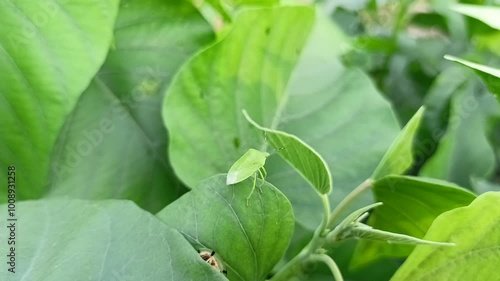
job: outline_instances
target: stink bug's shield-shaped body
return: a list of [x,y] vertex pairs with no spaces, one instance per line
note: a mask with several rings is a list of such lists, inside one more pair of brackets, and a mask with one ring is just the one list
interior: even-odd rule
[[[250,149],[232,165],[227,175],[226,182],[227,185],[235,184],[240,182],[248,178],[253,175],[254,177],[253,183],[252,190],[246,199],[247,201],[247,206],[249,206],[249,200],[255,188],[257,176],[257,172],[259,173],[263,182],[267,173],[264,166],[266,159],[269,155],[269,153],[260,151],[255,149]],[[259,188],[260,191],[260,185]]]
[[257,172],[264,166],[266,159],[269,155],[269,153],[260,151],[255,149],[249,149],[246,153],[237,160],[231,167],[227,175],[226,183],[227,185],[234,184],[238,183],[248,178],[253,175]]

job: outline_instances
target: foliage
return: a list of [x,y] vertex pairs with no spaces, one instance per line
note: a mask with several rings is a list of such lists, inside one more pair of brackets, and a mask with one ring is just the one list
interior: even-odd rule
[[[495,271],[499,263],[500,117],[499,8],[486,3],[451,3],[445,0],[421,1],[278,1],[274,0],[182,1],[167,0],[37,1],[0,2],[0,121],[0,182],[0,218],[8,232],[0,231],[1,254],[9,259],[0,269],[1,280],[236,280],[241,281],[334,280],[500,280]],[[202,259],[199,250],[211,252],[217,267]]]
[[490,273],[494,270],[494,264],[500,262],[498,251],[498,235],[499,229],[498,210],[493,210],[485,216],[484,209],[500,203],[499,193],[488,192],[482,195],[469,206],[455,209],[447,212],[438,217],[429,229],[426,235],[426,239],[449,239],[457,242],[457,246],[438,250],[419,246],[411,255],[404,265],[391,280],[424,280],[467,279],[489,279],[498,280],[498,277],[491,277]]

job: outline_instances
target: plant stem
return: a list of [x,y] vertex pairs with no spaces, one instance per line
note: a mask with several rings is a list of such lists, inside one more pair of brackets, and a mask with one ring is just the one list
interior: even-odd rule
[[310,257],[310,260],[323,262],[324,263],[328,266],[332,273],[335,279],[335,281],[343,281],[343,278],[339,268],[338,267],[334,260],[329,256],[325,254],[318,254]]
[[[323,205],[323,212],[324,210],[323,218],[321,223],[320,228],[322,231],[323,232],[327,227],[329,219],[330,213],[330,205],[328,195],[324,194],[322,194],[321,197]],[[324,233],[319,233],[322,234]]]
[[288,280],[293,276],[298,275],[297,273],[303,272],[302,271],[302,264],[305,259],[307,256],[305,252],[305,247],[300,253],[291,260],[272,277],[269,281],[284,281]]
[[272,277],[269,281],[283,281],[288,280],[292,277],[302,272],[302,267],[304,263],[313,260],[325,262],[330,269],[331,269],[336,281],[343,281],[340,271],[334,261],[328,256],[324,254],[316,254],[317,250],[321,248],[327,242],[326,236],[333,225],[349,204],[361,194],[372,186],[372,179],[367,179],[357,187],[343,199],[335,209],[330,214],[330,206],[327,194],[321,195],[323,205],[324,215],[323,219],[320,225],[316,230],[310,242],[302,249],[300,253],[291,260]]
[[411,1],[407,0],[399,1],[399,5],[396,17],[396,20],[393,27],[392,33],[392,37],[393,41],[397,43],[398,38],[401,31],[404,27],[405,22],[405,18],[408,14],[408,9],[410,5]]
[[321,198],[323,204],[324,216],[320,225],[314,233],[313,237],[309,243],[302,249],[300,253],[291,260],[273,276],[270,280],[273,281],[282,281],[287,280],[291,277],[302,271],[302,264],[308,260],[316,251],[316,250],[321,248],[325,242],[325,231],[328,223],[330,212],[330,206],[328,196],[329,195],[323,194]]
[[358,186],[350,193],[340,202],[329,216],[329,220],[326,227],[328,228],[332,228],[336,220],[340,217],[347,207],[349,205],[362,193],[366,190],[372,187],[372,182],[374,182],[370,179],[367,179]]

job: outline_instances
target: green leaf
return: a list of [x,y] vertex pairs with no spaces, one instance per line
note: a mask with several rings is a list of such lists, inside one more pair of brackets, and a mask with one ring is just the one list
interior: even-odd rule
[[438,146],[441,139],[445,133],[448,125],[448,120],[450,112],[450,105],[453,94],[461,89],[469,80],[473,73],[462,67],[456,65],[446,69],[438,75],[425,96],[424,102],[425,112],[414,141],[412,152],[413,152],[414,164],[409,173],[416,174],[420,168],[424,165],[426,160],[434,154]]
[[[0,267],[0,279],[5,280],[46,280],[57,281],[80,280],[119,280],[123,281],[142,280],[160,281],[195,280],[228,280],[202,260],[196,251],[179,232],[167,226],[151,214],[142,210],[131,202],[114,200],[97,202],[76,200],[52,200],[21,202],[17,205],[16,237],[15,251],[16,255],[16,273],[7,272],[9,265],[5,264]],[[7,222],[7,205],[1,205],[0,209],[6,210],[0,214],[1,221]],[[1,230],[0,239],[5,245],[10,232]],[[1,255],[7,255],[7,247]]]
[[419,175],[429,177],[441,179],[456,183],[464,187],[471,187],[470,179],[472,176],[482,178],[487,177],[493,170],[495,163],[494,152],[487,138],[486,125],[489,118],[493,116],[500,116],[500,107],[493,96],[485,91],[477,90],[477,81],[474,79],[468,79],[454,92],[451,102],[451,111],[447,129],[435,153],[424,165],[420,171]]
[[[119,0],[69,1],[58,2],[46,0],[34,2],[29,0],[5,1],[0,2],[0,13],[2,17],[0,28],[0,91],[2,98],[0,105],[0,119],[2,123],[0,134],[0,167],[15,165],[24,174],[19,179],[18,184],[25,187],[18,190],[18,199],[39,198],[45,191],[50,157],[58,134],[67,116],[73,109],[81,94],[104,61],[112,39],[112,31],[118,9]],[[0,202],[6,202],[6,189],[0,189]],[[0,176],[1,182],[6,182],[6,173]]]
[[250,198],[248,206],[245,199],[252,190],[253,180],[249,179],[234,185],[226,186],[226,175],[217,175],[202,182],[192,190],[157,214],[158,218],[179,231],[196,247],[202,247],[214,250],[222,259],[228,272],[227,277],[231,280],[259,281],[264,280],[275,264],[280,260],[288,246],[294,229],[294,218],[290,203],[282,193],[269,183],[259,181],[261,191],[254,192]]
[[444,240],[456,243],[455,247],[438,248],[421,246],[417,246],[402,266],[393,277],[391,281],[403,280],[407,281],[418,280],[422,281],[429,280],[484,280],[499,281],[500,277],[494,273],[498,270],[498,264],[500,264],[500,243],[498,238],[500,235],[500,192],[490,192],[482,195],[472,202],[469,206],[455,209],[442,214],[434,221],[425,238],[431,240]]
[[[161,119],[161,109],[165,91],[174,73],[189,56],[213,39],[210,26],[188,2],[173,0],[168,1],[158,0],[146,1],[136,0],[122,0],[114,34],[115,47],[111,50],[101,70],[84,93],[61,131],[51,163],[50,179],[52,183],[49,196],[64,196],[93,199],[114,198],[125,198],[133,200],[143,208],[156,213],[184,192],[170,167],[166,154],[167,135]],[[169,59],[157,59],[169,53]]]
[[374,172],[371,178],[376,180],[391,174],[402,174],[412,165],[413,159],[412,148],[413,140],[418,128],[424,112],[424,108],[422,106],[415,114],[410,121],[406,124],[384,156]]
[[[366,75],[358,69],[343,67],[339,60],[339,56],[349,49],[343,36],[327,19],[318,16],[315,28],[288,85],[289,95],[283,110],[277,118],[280,124],[276,129],[295,135],[317,151],[331,168],[332,180],[337,188],[329,195],[331,205],[335,206],[353,189],[371,175],[400,129],[388,102],[384,100]],[[307,182],[284,161],[276,157],[269,157],[266,166],[268,174],[267,180],[281,189],[292,203],[298,222],[308,229],[315,229],[321,221],[322,208],[318,201],[316,192],[302,188]],[[373,202],[370,193],[364,194],[346,210],[346,214]]]
[[455,61],[472,69],[479,75],[489,89],[491,93],[495,95],[497,99],[500,97],[500,70],[498,69],[479,64],[462,59],[448,55],[446,55],[445,58],[451,61]]
[[399,119],[401,124],[406,124],[418,109],[422,106],[425,93],[427,92],[435,76],[444,68],[445,62],[441,57],[452,48],[449,43],[436,36],[415,38],[415,35],[406,33],[399,33],[397,43],[397,53],[387,58],[380,58],[379,66],[374,70],[378,72],[380,77],[378,83],[383,91],[384,95],[391,101],[393,108]]
[[314,15],[311,9],[303,7],[282,7],[271,9],[243,10],[235,20],[233,29],[225,39],[197,55],[180,71],[169,90],[165,101],[163,114],[165,123],[170,133],[170,158],[176,173],[188,186],[192,187],[202,180],[215,174],[229,171],[230,166],[249,148],[260,147],[263,140],[245,119],[241,112],[244,108],[250,112],[255,112],[262,124],[270,124],[276,112],[276,106],[283,96],[287,81],[294,64],[310,30]]
[[473,5],[463,4],[455,4],[451,6],[451,9],[457,12],[474,18],[481,21],[490,26],[496,29],[500,29],[500,23],[498,20],[500,16],[500,8],[496,7],[488,6]]
[[[497,57],[500,56],[500,50],[498,47],[500,40],[500,30],[494,30],[493,32],[488,30],[481,34],[474,34],[474,37],[473,37],[475,49],[479,50],[483,53],[489,55],[490,53],[496,55]],[[489,57],[487,60],[484,60],[484,63],[490,63],[491,61]],[[496,66],[498,70],[498,65],[496,65]]]
[[361,33],[363,25],[362,20],[357,11],[350,10],[342,8],[343,7],[327,7],[326,10],[331,10],[331,12],[327,12],[330,16],[331,20],[336,23],[341,30],[347,35],[351,36],[355,36]]
[[329,169],[326,163],[320,155],[311,147],[297,137],[287,133],[263,127],[258,124],[248,116],[247,112],[243,111],[244,116],[253,126],[265,133],[267,142],[275,149],[277,154],[279,155],[293,167],[295,168],[297,172],[313,186],[318,193],[322,194],[326,194],[330,193],[332,186],[332,182]]
[[467,24],[468,21],[461,15],[457,13],[450,9],[450,5],[454,4],[453,2],[441,1],[436,1],[431,4],[433,12],[435,12],[441,15],[445,18],[449,36],[450,39],[449,44],[450,48],[454,49],[458,51],[457,53],[463,52],[463,48],[469,44],[470,35]]
[[349,214],[341,223],[335,227],[340,229],[341,230],[335,232],[340,233],[345,231],[350,228],[352,224],[356,223],[356,221],[361,221],[368,212],[377,207],[383,205],[383,203],[379,202],[377,202],[364,207],[357,210]]
[[370,240],[382,241],[391,244],[398,244],[417,245],[422,244],[440,246],[455,246],[451,243],[431,241],[417,238],[412,236],[401,234],[375,229],[372,227],[358,222],[351,228],[347,231],[348,235],[346,238],[352,237]]
[[396,52],[398,47],[394,41],[390,38],[383,37],[371,36],[363,34],[355,38],[354,45],[359,48],[365,51],[374,52],[379,52],[389,54]]
[[444,33],[448,33],[448,24],[445,17],[439,13],[431,12],[429,13],[417,13],[411,16],[410,25],[415,26],[433,31],[435,32],[437,30]]
[[[405,176],[387,176],[373,183],[373,191],[375,200],[383,202],[383,205],[374,210],[368,221],[369,225],[376,229],[422,238],[436,217],[446,211],[469,204],[476,197],[472,193],[453,184],[438,180]],[[390,245],[384,242],[362,241],[357,246],[351,266],[355,267],[364,266],[382,257],[404,257],[410,254],[413,248],[412,246]],[[426,239],[434,241],[448,241],[440,239]]]
[[239,6],[251,5],[260,6],[265,6],[278,5],[280,1],[278,0],[231,0],[227,2],[229,2],[232,4],[230,5]]
[[[297,136],[323,156],[328,165],[335,168],[330,171],[338,189],[330,195],[330,200],[334,206],[353,188],[370,176],[399,130],[389,104],[378,93],[368,77],[357,69],[344,69],[337,57],[349,47],[339,30],[326,18],[318,17],[310,38],[291,77],[292,71],[304,46],[313,21],[313,11],[304,7],[281,7],[272,9],[243,10],[235,20],[234,28],[225,39],[195,57],[178,74],[169,91],[164,106],[164,119],[170,134],[170,156],[172,165],[177,174],[188,186],[193,187],[201,180],[215,174],[227,172],[232,164],[250,148],[262,148],[265,142],[262,133],[249,124],[241,113],[244,108],[258,124],[271,129],[283,131]],[[292,202],[297,220],[309,229],[315,229],[320,222],[323,211],[316,192],[312,189],[303,189],[309,183],[286,162],[279,157],[270,157],[266,160],[267,180],[279,188]],[[368,193],[354,209],[371,203]]]
[[491,182],[484,179],[474,178],[474,176],[471,180],[473,189],[477,194],[481,194],[492,191],[500,191],[500,184],[497,182]]
[[235,8],[239,8],[243,6],[272,6],[277,5],[279,4],[279,0],[207,0],[208,3],[215,9],[224,17],[229,18],[229,16],[226,11],[225,7],[235,9]]
[[[229,21],[231,20],[231,16],[228,13],[223,5],[221,0],[206,0],[206,4],[207,3],[216,11],[217,11],[224,20]],[[192,1],[194,5],[201,6],[199,7],[202,13],[204,12],[203,10],[203,6],[204,2],[199,3],[201,2]],[[211,15],[212,19],[209,20],[212,20],[218,17],[216,16]]]

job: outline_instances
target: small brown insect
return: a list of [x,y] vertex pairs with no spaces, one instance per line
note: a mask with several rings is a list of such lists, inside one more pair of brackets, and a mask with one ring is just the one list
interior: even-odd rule
[[223,267],[223,266],[222,262],[218,261],[216,257],[215,256],[215,251],[205,250],[202,251],[198,250],[200,257],[214,268],[220,272],[224,274],[227,274],[227,272]]

